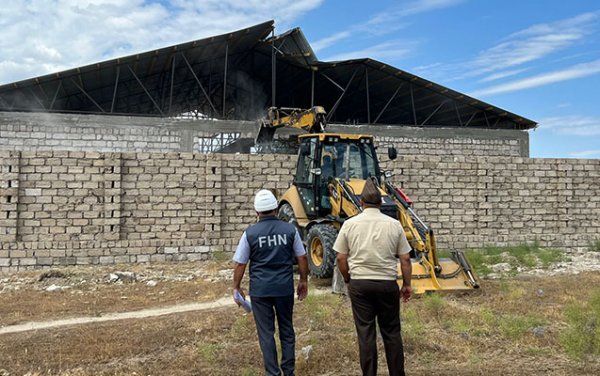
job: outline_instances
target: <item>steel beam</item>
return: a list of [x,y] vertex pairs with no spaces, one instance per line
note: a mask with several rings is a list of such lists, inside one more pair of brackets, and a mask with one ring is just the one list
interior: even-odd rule
[[37,96],[33,91],[34,90],[30,87],[28,87],[28,90],[30,94],[37,102],[43,110],[46,110],[46,106],[43,103]]
[[419,125],[421,126],[425,125],[431,118],[432,117],[438,112],[440,108],[444,106],[447,102],[446,100],[442,101],[430,115]]
[[10,109],[11,107],[9,103],[1,96],[0,97],[0,102],[1,100],[4,104],[6,109]]
[[174,54],[173,53],[172,58],[171,76],[170,85],[169,102],[168,113],[170,115],[172,115],[172,110],[173,90],[174,86],[176,59],[176,55]]
[[228,60],[228,56],[229,42],[227,42],[226,45],[225,53],[224,72],[223,88],[222,109],[222,116],[223,120],[225,118],[226,104],[226,96],[227,80]]
[[[271,107],[275,107],[276,105],[276,58],[274,40],[273,38],[271,41],[271,87],[272,91],[271,92]],[[274,30],[273,28],[272,35],[274,39]]]
[[465,122],[465,126],[469,126],[470,123],[479,111],[477,111],[473,112],[473,113],[467,122],[466,124]]
[[103,113],[106,112],[102,108],[88,93],[71,78],[70,80],[94,105]]
[[337,87],[342,91],[344,91],[344,88],[332,79],[327,75],[325,73],[319,72],[322,75],[326,78]]
[[373,124],[377,123],[379,119],[382,115],[393,100],[397,94],[404,84],[402,81],[396,90],[383,108],[378,115],[374,121]]
[[49,99],[49,98],[43,87],[39,82],[40,81],[36,79],[37,86],[39,90],[43,95],[45,99],[46,103]]
[[365,67],[366,90],[366,94],[367,114],[367,124],[369,124],[371,123],[370,118],[370,101],[369,82],[368,67]]
[[412,110],[413,118],[414,125],[417,125],[417,120],[415,103],[414,99],[413,86],[411,82],[410,87],[410,93]]
[[338,106],[344,96],[346,92],[353,80],[356,75],[358,69],[359,68],[355,69],[350,79],[346,85],[346,86],[329,113],[328,112],[326,120],[329,121],[337,109]]
[[49,110],[52,110],[54,106],[56,100],[59,92],[62,87],[62,80],[60,80],[58,86],[57,84],[57,88],[55,92],[52,100],[49,107]]
[[164,115],[162,111],[151,95],[145,87],[141,81],[129,65],[127,65],[127,67],[134,77],[135,79],[142,88],[153,104],[162,116]]
[[460,113],[458,109],[458,106],[455,100],[454,105],[457,117],[459,121],[459,125],[462,126],[463,126],[462,119]]
[[311,107],[315,106],[314,105],[314,100],[315,76],[315,71],[311,69]]
[[120,77],[120,65],[116,66],[116,74],[115,83],[113,91],[113,95],[111,103],[111,107],[110,112],[113,114],[116,101],[116,97],[118,89],[118,85]]
[[199,79],[193,70],[192,66],[191,65],[185,56],[183,52],[181,54],[182,58],[183,56],[184,61],[189,69],[198,85],[202,91],[206,99],[210,105],[213,111],[213,114],[217,115],[218,111],[216,109],[204,87]]

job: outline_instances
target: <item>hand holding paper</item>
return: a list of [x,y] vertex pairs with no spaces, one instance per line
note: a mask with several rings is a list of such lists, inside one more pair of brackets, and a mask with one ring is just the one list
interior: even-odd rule
[[235,289],[233,293],[234,301],[240,306],[247,312],[251,312],[252,310],[251,303],[244,298],[243,292],[238,291],[240,290]]

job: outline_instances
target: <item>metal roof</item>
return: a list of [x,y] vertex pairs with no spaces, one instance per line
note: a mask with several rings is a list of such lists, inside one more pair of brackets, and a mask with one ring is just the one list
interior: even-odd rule
[[267,107],[274,106],[306,108],[316,104],[326,108],[330,122],[357,124],[377,124],[419,126],[443,126],[524,129],[535,128],[535,122],[378,61],[369,58],[334,62],[320,62],[300,29],[295,28],[277,36],[273,35],[274,21],[269,21],[242,30],[59,72],[0,86],[0,111],[44,111],[164,116],[194,115],[211,118],[253,120],[263,115]]

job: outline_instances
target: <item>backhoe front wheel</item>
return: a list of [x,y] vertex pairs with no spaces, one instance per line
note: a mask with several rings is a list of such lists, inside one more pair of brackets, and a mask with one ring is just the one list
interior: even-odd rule
[[312,275],[318,278],[328,278],[332,276],[333,272],[335,258],[335,254],[333,247],[337,234],[337,230],[332,224],[315,224],[309,229],[307,237],[308,264],[311,275]]
[[291,205],[287,203],[284,203],[279,209],[278,214],[278,218],[283,221],[288,222],[296,226],[298,225],[297,220],[295,214]]

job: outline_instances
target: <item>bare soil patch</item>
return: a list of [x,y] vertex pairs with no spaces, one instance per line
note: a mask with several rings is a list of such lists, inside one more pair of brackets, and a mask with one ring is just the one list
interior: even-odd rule
[[200,263],[173,263],[128,265],[105,267],[71,267],[20,273],[9,275],[0,275],[0,326],[11,325],[25,322],[79,316],[100,316],[107,313],[120,312],[185,303],[212,301],[227,295],[231,284],[231,272],[227,263],[208,261]]

